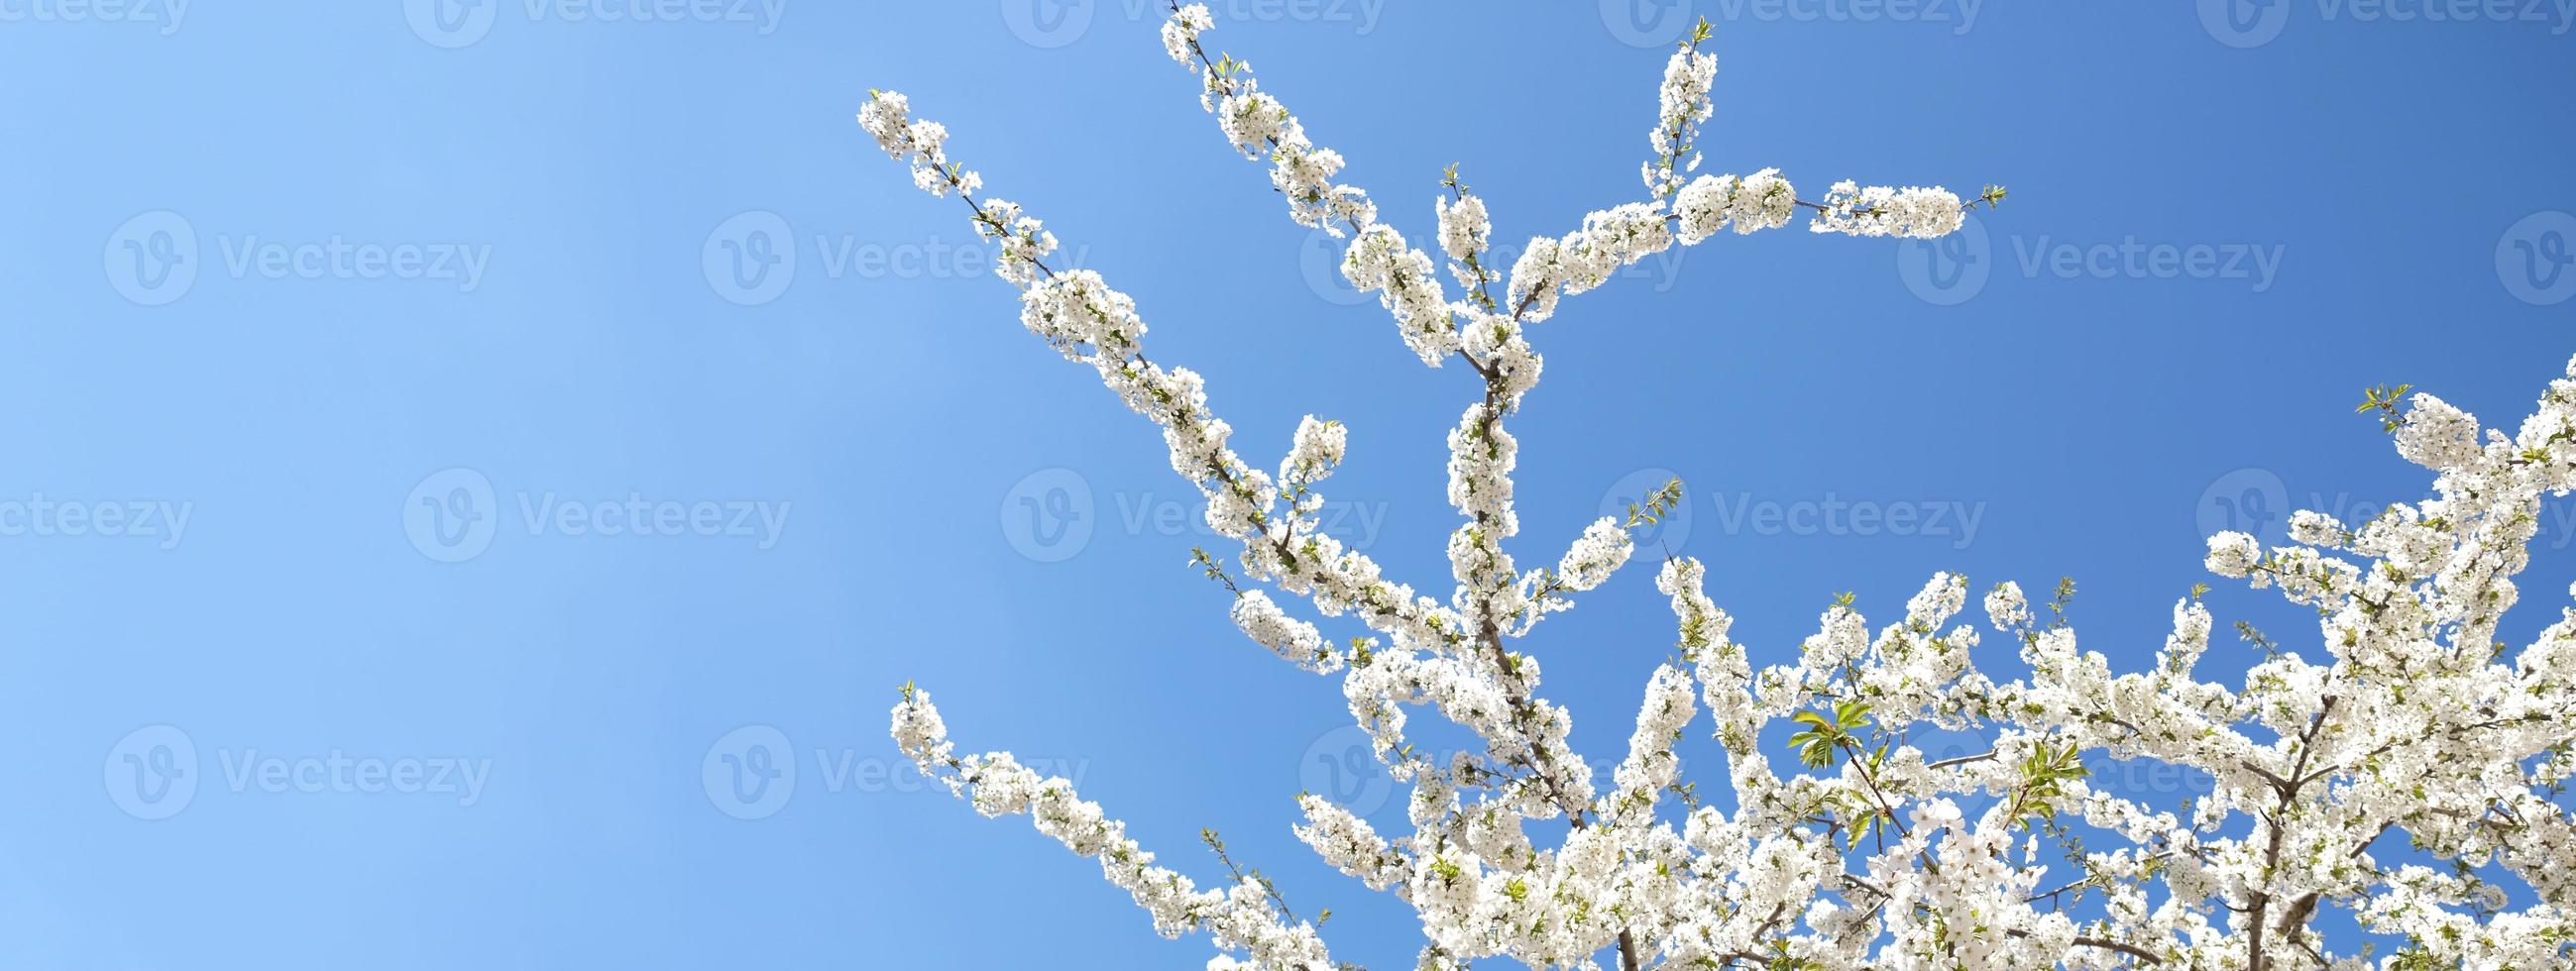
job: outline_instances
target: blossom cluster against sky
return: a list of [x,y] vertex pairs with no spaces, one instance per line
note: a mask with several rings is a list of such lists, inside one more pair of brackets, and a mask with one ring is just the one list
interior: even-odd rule
[[[1071,968],[1197,965],[1202,947],[1162,943],[1093,868],[922,787],[882,733],[896,684],[931,683],[968,746],[1007,747],[1076,779],[1177,867],[1206,867],[1196,832],[1214,826],[1304,907],[1333,906],[1336,945],[1375,967],[1412,953],[1410,917],[1325,870],[1288,832],[1301,788],[1401,816],[1351,738],[1339,694],[1245,643],[1187,549],[1212,544],[1153,434],[1027,336],[956,207],[920,198],[851,121],[868,87],[901,88],[1080,261],[1137,298],[1165,355],[1202,373],[1251,454],[1280,455],[1307,412],[1349,427],[1332,522],[1398,574],[1445,575],[1442,444],[1474,382],[1424,371],[1217,135],[1157,46],[1158,9],[1118,3],[796,5],[609,18],[573,4],[370,5],[0,20],[0,72],[33,97],[0,111],[30,150],[0,163],[23,186],[0,244],[13,313],[0,391],[18,421],[0,477],[0,566],[15,597],[0,654],[0,725],[22,755],[0,859],[0,942],[36,966],[877,964],[939,966],[1005,935]],[[1674,17],[1716,20],[1711,169],[2014,191],[1950,247],[1789,233],[1712,241],[1635,267],[1548,322],[1548,379],[1519,423],[1521,527],[1546,558],[1612,504],[1679,474],[1692,494],[1651,542],[1698,558],[1757,664],[1783,661],[1838,591],[1887,616],[1938,569],[2042,589],[2072,574],[2087,648],[2147,664],[2217,529],[2284,532],[2295,507],[2337,514],[2421,496],[2425,481],[2352,406],[2362,385],[2407,380],[2495,423],[2519,417],[2570,351],[2568,38],[2549,22],[2400,20],[2301,3],[2233,10],[1929,4],[1904,17],[1833,6],[1563,4],[1510,11],[1329,3],[1216,5],[1223,46],[1255,63],[1412,239],[1431,240],[1438,173],[1451,162],[1488,202],[1499,248],[1632,196]],[[1644,680],[1672,643],[1666,599],[1633,572],[1532,638],[1582,750],[1615,761]],[[2524,587],[2532,601],[2565,588],[2576,510],[2549,508]],[[2266,596],[2221,590],[2213,612],[2261,621],[2293,650],[2313,627]],[[2204,670],[2252,660],[2222,629]]]

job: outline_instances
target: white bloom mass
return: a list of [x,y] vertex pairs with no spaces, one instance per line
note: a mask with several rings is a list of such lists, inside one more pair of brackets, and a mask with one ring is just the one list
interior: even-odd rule
[[1882,186],[1861,188],[1847,179],[1829,188],[1822,210],[1810,225],[1813,232],[1830,232],[1858,236],[1895,236],[1933,239],[1956,231],[1964,223],[1964,211],[1959,197],[1943,189],[1912,187],[1898,189]]
[[[2576,775],[2576,609],[2515,647],[2500,634],[2547,497],[2576,489],[2576,361],[2511,437],[2430,396],[2374,395],[2401,456],[2434,471],[2431,497],[2353,524],[2301,511],[2276,549],[2235,531],[2209,538],[2206,568],[2314,612],[2317,638],[2274,638],[2243,625],[2250,648],[2216,647],[2206,587],[2177,600],[2153,666],[2130,672],[2079,646],[2061,583],[2042,620],[2014,581],[1985,588],[1983,633],[1968,615],[1968,578],[1940,572],[1903,604],[1902,619],[1873,628],[1853,594],[1834,598],[1791,663],[1755,668],[1695,559],[1664,556],[1655,584],[1674,614],[1673,656],[1648,674],[1624,755],[1602,779],[1572,744],[1573,714],[1543,697],[1540,656],[1515,647],[1546,617],[1611,581],[1636,551],[1632,530],[1681,496],[1677,482],[1630,514],[1587,526],[1550,567],[1518,568],[1517,441],[1508,427],[1540,378],[1530,327],[1653,252],[1784,225],[1804,207],[1818,233],[1924,238],[1957,231],[1965,207],[1946,190],[1834,184],[1821,202],[1805,202],[1776,170],[1689,178],[1715,72],[1704,25],[1667,62],[1645,175],[1650,197],[1593,210],[1571,233],[1534,235],[1505,275],[1493,273],[1489,206],[1449,174],[1430,230],[1463,293],[1452,302],[1429,255],[1394,228],[1242,61],[1207,56],[1208,8],[1177,8],[1161,34],[1232,146],[1268,164],[1294,221],[1347,238],[1342,272],[1381,303],[1421,360],[1472,369],[1479,387],[1446,439],[1452,591],[1444,603],[1317,527],[1318,486],[1348,458],[1348,429],[1310,416],[1296,425],[1275,476],[1243,460],[1197,373],[1149,360],[1137,304],[1094,272],[1050,267],[1056,238],[946,155],[948,133],[893,92],[873,95],[859,122],[929,193],[965,195],[1032,332],[1162,431],[1173,469],[1201,490],[1210,527],[1240,548],[1193,561],[1231,596],[1231,619],[1252,642],[1340,685],[1350,715],[1406,795],[1403,833],[1311,793],[1298,798],[1293,832],[1333,869],[1412,908],[1423,933],[1417,967],[1456,970],[1502,960],[1543,967],[1842,969],[2188,968],[2227,971],[2576,968],[2576,832],[2563,785]],[[1337,969],[1312,919],[1255,872],[1206,890],[1144,848],[1097,805],[1001,752],[960,755],[928,693],[906,685],[889,730],[902,753],[985,816],[1029,815],[1038,832],[1097,864],[1163,935],[1206,934],[1217,968]],[[2159,766],[2198,786],[2191,799],[2151,801],[2094,770]],[[1702,707],[1723,763],[1706,791],[1684,781],[1682,748]],[[1453,721],[1474,744],[1435,758],[1409,734],[1417,713]],[[2225,652],[2245,662],[2235,683],[2202,680],[2195,670]]]

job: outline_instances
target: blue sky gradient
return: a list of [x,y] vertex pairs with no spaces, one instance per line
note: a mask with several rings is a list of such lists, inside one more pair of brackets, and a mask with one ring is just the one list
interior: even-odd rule
[[[0,178],[0,288],[9,310],[0,368],[0,728],[16,779],[0,799],[0,949],[24,967],[1199,967],[1205,942],[1163,943],[1124,896],[1020,820],[986,821],[910,774],[884,734],[899,683],[932,689],[964,749],[1008,748],[1071,778],[1173,866],[1213,878],[1197,832],[1214,826],[1305,910],[1330,906],[1337,957],[1407,967],[1419,937],[1406,910],[1324,869],[1288,832],[1301,788],[1403,814],[1383,778],[1355,759],[1338,683],[1301,674],[1243,640],[1186,556],[1208,538],[1153,429],[1028,335],[955,202],[922,197],[851,120],[869,87],[901,90],[954,133],[949,150],[1140,303],[1159,360],[1202,371],[1247,460],[1272,464],[1305,413],[1351,425],[1333,529],[1415,584],[1446,591],[1443,436],[1477,389],[1463,369],[1423,370],[1199,109],[1140,0],[869,4],[509,0],[281,4],[0,2]],[[1776,2],[1473,4],[1229,0],[1208,44],[1249,60],[1410,236],[1427,240],[1438,172],[1450,162],[1492,204],[1498,241],[1565,233],[1588,210],[1637,199],[1665,41],[1706,14],[1720,62],[1706,171],[1779,167],[1811,197],[1833,181],[2009,185],[2012,199],[1952,249],[1786,232],[1714,239],[1575,300],[1534,332],[1547,373],[1518,420],[1523,563],[1549,562],[1604,507],[1675,472],[1691,500],[1657,540],[1701,559],[1757,664],[1785,662],[1838,591],[1883,623],[1937,570],[2040,589],[2073,575],[2081,643],[2134,670],[2152,654],[2215,529],[2277,530],[2292,507],[2356,516],[2429,486],[2352,407],[2365,384],[2407,382],[2510,426],[2576,350],[2573,41],[2556,5],[2527,20],[2331,0],[2141,4]],[[1586,753],[1615,760],[1672,621],[1640,564],[1529,640]],[[2576,506],[2551,506],[2509,640],[2537,632],[2576,575]],[[2314,628],[2274,597],[2223,587],[2211,603],[2313,656]],[[2222,635],[2201,670],[2233,677],[2256,653]],[[1698,727],[1684,773],[1723,786]]]

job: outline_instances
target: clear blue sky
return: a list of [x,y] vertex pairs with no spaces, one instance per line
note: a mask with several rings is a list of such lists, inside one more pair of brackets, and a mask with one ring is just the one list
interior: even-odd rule
[[[2,154],[0,488],[0,948],[24,967],[945,967],[1002,958],[1068,968],[1198,967],[1208,946],[1160,942],[1123,894],[1019,821],[986,821],[890,765],[885,712],[907,678],[934,690],[961,745],[1049,760],[1178,867],[1211,876],[1197,830],[1216,826],[1305,910],[1329,905],[1339,957],[1404,966],[1416,940],[1405,911],[1324,870],[1287,832],[1300,788],[1383,800],[1384,784],[1332,767],[1348,742],[1338,685],[1289,669],[1232,631],[1223,594],[1184,566],[1197,515],[1151,429],[1019,328],[1009,288],[986,273],[956,202],[922,197],[850,120],[869,86],[902,90],[955,133],[950,148],[1140,302],[1161,359],[1202,370],[1248,459],[1271,463],[1306,412],[1352,426],[1341,530],[1403,577],[1445,590],[1441,436],[1474,391],[1469,374],[1421,369],[1375,306],[1350,307],[1254,165],[1231,157],[1138,0],[941,3],[145,3],[113,19],[68,0],[0,0]],[[1937,569],[2038,587],[2074,575],[2082,643],[2133,669],[2153,650],[2227,510],[2351,509],[2420,496],[2427,484],[2351,406],[2366,383],[2410,381],[2496,422],[2514,422],[2576,347],[2569,246],[2575,212],[2576,42],[2552,22],[2429,22],[2317,5],[1981,3],[1894,9],[1838,3],[1237,3],[1209,41],[1251,61],[1412,235],[1428,234],[1437,172],[1452,161],[1492,203],[1501,240],[1566,232],[1586,210],[1636,198],[1662,50],[1689,13],[1717,19],[1717,113],[1703,142],[1711,172],[1777,166],[1811,192],[1837,179],[2012,188],[1966,272],[1887,242],[1781,233],[1719,239],[1568,305],[1537,333],[1548,373],[1519,421],[1524,563],[1549,562],[1620,485],[1676,470],[1694,493],[1675,551],[1700,556],[1758,663],[1785,661],[1838,590],[1883,622]],[[1672,622],[1639,566],[1531,641],[1587,752],[1614,760]],[[2513,637],[2538,629],[2572,576],[2569,508],[2553,507]],[[2266,596],[2224,589],[2214,603],[2301,648],[2314,630]],[[2229,642],[2203,670],[2240,669],[2251,650]]]

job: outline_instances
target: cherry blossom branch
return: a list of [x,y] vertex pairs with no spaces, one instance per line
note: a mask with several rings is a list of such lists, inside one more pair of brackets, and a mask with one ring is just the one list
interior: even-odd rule
[[[2556,383],[2511,437],[2429,396],[2376,388],[2362,410],[2379,411],[2402,456],[2437,473],[2435,498],[2350,527],[2306,511],[2291,520],[2292,545],[2265,551],[2241,533],[2211,538],[2208,568],[2320,611],[2322,662],[2270,645],[2237,688],[2194,678],[2213,620],[2194,588],[2152,670],[2115,675],[2101,654],[2078,650],[2061,584],[2054,624],[2038,626],[2018,587],[2002,583],[1984,602],[1992,629],[2018,639],[2027,676],[2001,683],[1975,669],[1976,626],[1946,624],[1965,605],[1965,578],[1939,574],[1874,638],[1848,594],[1826,611],[1794,663],[1753,671],[1692,561],[1667,556],[1657,586],[1673,600],[1681,657],[1650,678],[1627,753],[1603,794],[1566,741],[1572,716],[1537,696],[1538,660],[1504,644],[1613,575],[1632,554],[1639,514],[1596,521],[1551,569],[1516,570],[1502,543],[1519,531],[1510,484],[1517,448],[1505,426],[1540,374],[1525,328],[1645,255],[1714,235],[1779,227],[1803,207],[1815,232],[1923,237],[1955,230],[1966,206],[1944,190],[1839,185],[1811,203],[1773,172],[1690,178],[1714,69],[1705,26],[1668,61],[1645,201],[1590,214],[1573,234],[1535,239],[1506,276],[1493,273],[1486,205],[1449,171],[1437,204],[1439,246],[1466,296],[1449,303],[1425,255],[1379,221],[1365,194],[1332,181],[1340,166],[1233,59],[1211,60],[1197,38],[1214,21],[1196,4],[1175,7],[1165,49],[1201,75],[1209,106],[1240,150],[1269,154],[1294,219],[1350,237],[1344,272],[1383,301],[1427,364],[1462,357],[1484,381],[1450,443],[1454,594],[1446,606],[1381,578],[1376,563],[1320,533],[1316,487],[1345,457],[1340,425],[1307,417],[1275,476],[1241,461],[1195,374],[1149,360],[1132,302],[1092,273],[1049,268],[1055,237],[1008,202],[976,199],[981,177],[945,159],[943,127],[910,119],[901,95],[876,96],[860,120],[926,192],[959,194],[1021,295],[1023,324],[1162,428],[1175,469],[1203,490],[1210,526],[1241,543],[1245,585],[1204,552],[1195,560],[1234,595],[1231,614],[1250,639],[1313,671],[1344,674],[1345,698],[1392,772],[1414,784],[1411,834],[1387,838],[1347,810],[1307,796],[1298,835],[1342,872],[1410,902],[1423,919],[1426,968],[1504,956],[1535,965],[1582,965],[1615,947],[1622,967],[2045,966],[2087,947],[2152,965],[2223,952],[2255,971],[2286,961],[2339,962],[2308,925],[2328,901],[2352,909],[2369,933],[2405,936],[2402,963],[2536,968],[2574,957],[2576,878],[2562,862],[2576,832],[2553,799],[2576,770],[2576,610],[2506,665],[2493,638],[2536,529],[2539,496],[2576,489],[2576,373]],[[1240,872],[1229,893],[1184,888],[1131,853],[1103,862],[1166,926],[1208,930],[1261,965],[1321,964],[1281,899]],[[1028,812],[1079,852],[1092,845],[1097,809],[998,754],[954,757],[923,694],[896,715],[897,744],[981,809]],[[2168,814],[2087,784],[2091,755],[2156,761],[2209,773],[2214,791]],[[1694,686],[1728,755],[1736,809],[1725,814],[1689,795],[1670,741],[1695,712]],[[2445,872],[2375,860],[2370,845],[2395,830],[2437,857],[2493,859],[2537,890],[2538,904],[2512,911],[2481,871]],[[1420,704],[1478,733],[1484,748],[1435,765],[1403,740],[1404,708]],[[1351,611],[1377,635],[1337,649],[1249,582],[1307,598],[1328,617]],[[1786,716],[1808,723],[1800,758],[1831,775],[1775,774],[1759,744],[1765,724]],[[1912,724],[1998,729],[1987,753],[1933,760],[1914,744]],[[2057,841],[2082,878],[2042,893],[2041,836]],[[1532,846],[1523,819],[1567,817],[1561,846]],[[2104,914],[2078,925],[2059,895],[2100,889]],[[1661,792],[1683,791],[1690,810],[1679,826],[1655,816]],[[2069,827],[2077,822],[2129,845],[2085,853]],[[2009,793],[1972,820],[1950,794]],[[2223,836],[2231,815],[2254,818],[2244,837]]]
[[968,801],[987,818],[1029,813],[1036,828],[1076,854],[1099,861],[1105,878],[1126,891],[1152,916],[1157,932],[1170,939],[1192,931],[1211,934],[1220,950],[1248,952],[1255,966],[1325,970],[1335,967],[1311,924],[1282,924],[1290,915],[1266,882],[1239,874],[1228,891],[1199,891],[1188,877],[1153,864],[1154,855],[1126,836],[1124,823],[1106,818],[1097,804],[1080,799],[1070,783],[1060,778],[1041,778],[1004,751],[958,757],[928,692],[906,684],[892,713],[892,733],[899,747],[926,776],[945,782],[954,796]]

